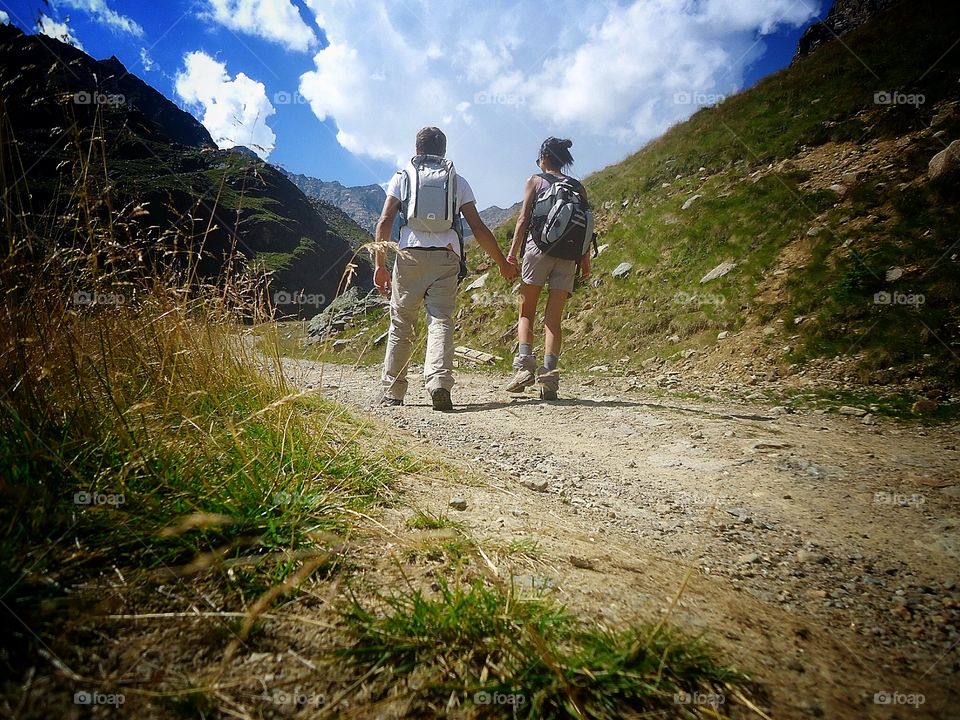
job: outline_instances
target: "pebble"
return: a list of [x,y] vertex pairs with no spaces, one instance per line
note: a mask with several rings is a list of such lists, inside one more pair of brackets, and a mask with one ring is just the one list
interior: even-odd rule
[[528,478],[521,481],[521,484],[531,490],[538,492],[546,492],[549,484],[547,479],[540,480]]
[[850,406],[842,406],[838,409],[839,414],[858,417],[863,417],[867,415],[868,411],[864,409]]
[[460,497],[455,497],[450,501],[449,506],[454,509],[459,511],[463,511],[467,509],[467,502],[464,498]]
[[801,549],[796,554],[797,559],[802,562],[809,563],[824,564],[828,562],[827,556],[821,553],[806,549]]

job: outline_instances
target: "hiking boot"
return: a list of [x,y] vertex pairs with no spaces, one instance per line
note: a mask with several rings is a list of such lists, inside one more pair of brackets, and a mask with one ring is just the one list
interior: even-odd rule
[[400,399],[387,396],[383,396],[379,403],[382,406],[389,407],[393,407],[402,406],[404,403],[403,399]]
[[536,382],[540,385],[540,398],[549,401],[554,401],[558,399],[558,394],[560,378],[559,371],[556,369],[549,371],[542,367],[538,369]]
[[513,393],[523,393],[526,388],[535,384],[536,380],[533,372],[526,369],[519,369],[511,381],[505,388],[506,392]]
[[438,388],[430,393],[433,409],[437,411],[448,412],[453,411],[452,399],[451,401],[450,391],[444,388]]

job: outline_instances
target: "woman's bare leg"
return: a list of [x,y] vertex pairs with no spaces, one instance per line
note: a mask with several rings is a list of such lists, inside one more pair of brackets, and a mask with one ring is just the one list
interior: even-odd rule
[[559,356],[562,342],[561,321],[565,305],[570,294],[564,290],[556,290],[550,289],[548,296],[544,319],[545,329],[545,355]]

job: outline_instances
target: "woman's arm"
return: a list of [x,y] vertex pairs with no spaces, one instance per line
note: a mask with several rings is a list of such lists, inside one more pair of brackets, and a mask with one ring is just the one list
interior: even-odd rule
[[525,242],[530,220],[533,210],[538,182],[538,176],[534,175],[527,179],[524,191],[524,198],[515,228],[514,237],[507,258],[510,263],[518,264],[518,255]]

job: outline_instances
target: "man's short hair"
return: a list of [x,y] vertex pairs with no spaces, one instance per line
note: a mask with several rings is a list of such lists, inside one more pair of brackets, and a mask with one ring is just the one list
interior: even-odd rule
[[442,131],[436,127],[425,127],[418,132],[416,139],[416,152],[421,155],[426,154],[440,156],[444,156],[446,149],[446,137]]

